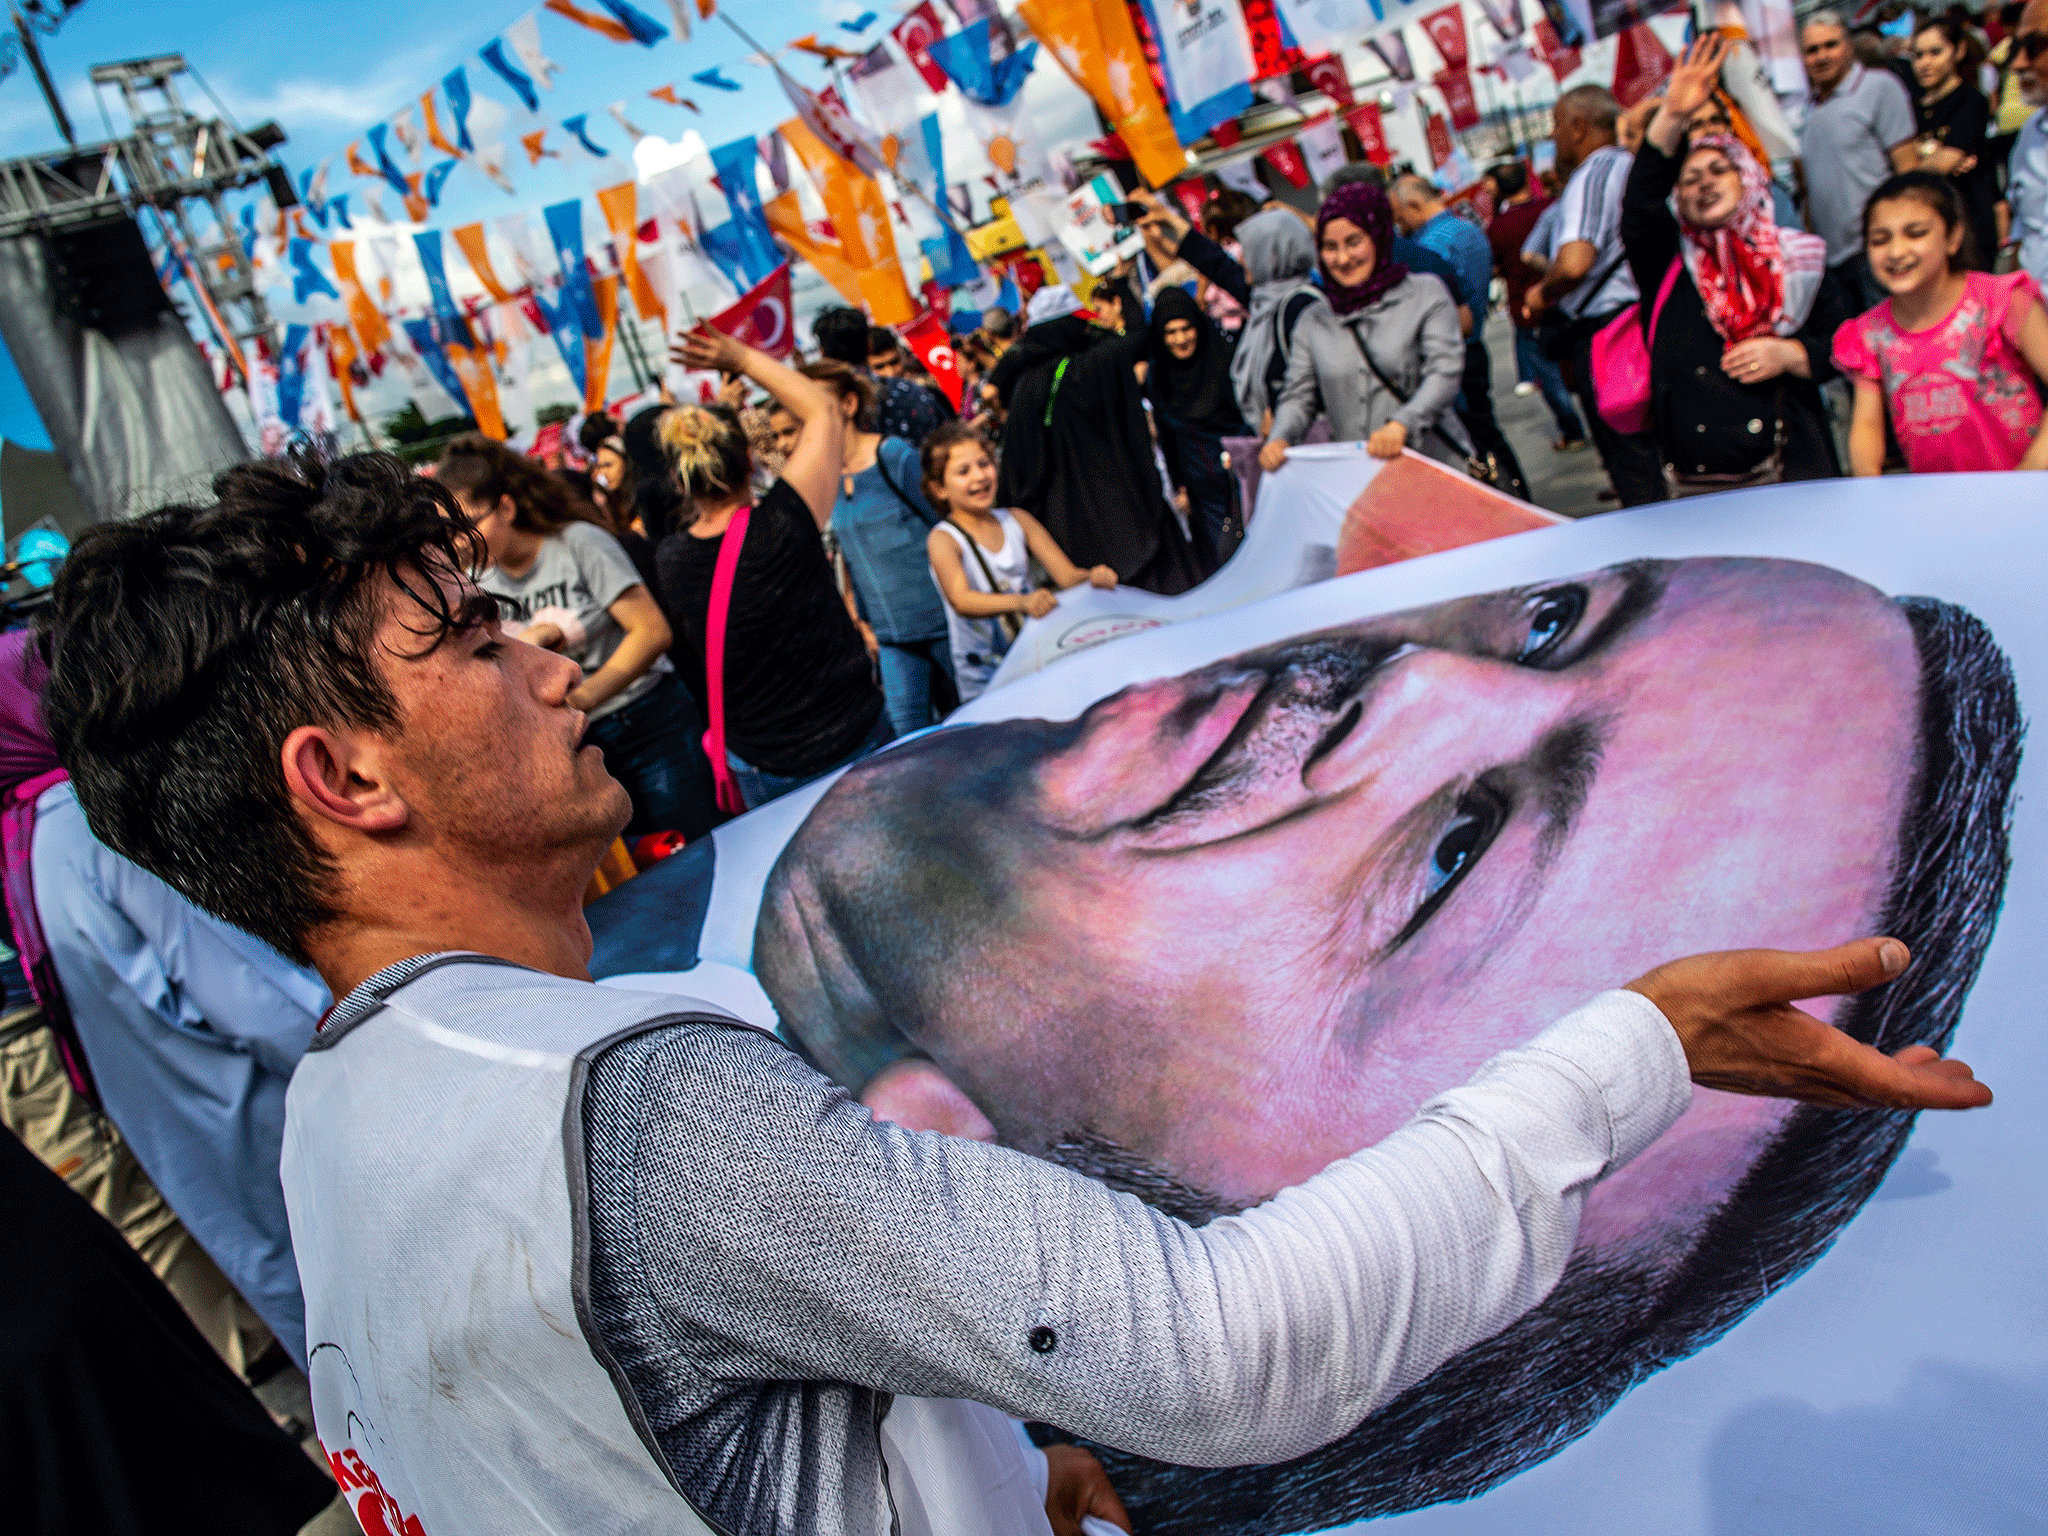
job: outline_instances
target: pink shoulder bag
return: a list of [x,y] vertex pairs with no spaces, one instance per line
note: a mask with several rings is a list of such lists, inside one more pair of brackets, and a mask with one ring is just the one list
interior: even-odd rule
[[717,806],[728,814],[737,815],[748,809],[730,766],[726,746],[724,680],[725,642],[737,567],[749,523],[751,504],[744,504],[736,510],[726,530],[716,562],[707,614],[705,650],[709,727],[702,740],[713,773]]
[[1658,321],[1683,266],[1682,258],[1675,256],[1656,294],[1647,333],[1640,322],[1640,305],[1629,305],[1591,337],[1590,362],[1599,414],[1609,427],[1622,434],[1638,434],[1649,429],[1651,412],[1651,350]]

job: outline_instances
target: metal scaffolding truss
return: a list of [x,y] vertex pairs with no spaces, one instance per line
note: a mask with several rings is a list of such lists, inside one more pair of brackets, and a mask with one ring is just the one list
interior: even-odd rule
[[[271,152],[283,136],[272,124],[245,133],[221,116],[204,116],[187,108],[179,87],[191,74],[181,55],[165,56],[94,66],[89,77],[101,97],[117,92],[134,129],[128,136],[0,162],[0,239],[57,230],[147,208],[156,209],[159,232],[211,308],[208,324],[238,342],[270,334],[271,320],[256,286],[253,268],[227,217],[221,194],[267,180],[280,207],[295,202],[288,176]],[[195,231],[196,204],[212,215],[203,240]]]

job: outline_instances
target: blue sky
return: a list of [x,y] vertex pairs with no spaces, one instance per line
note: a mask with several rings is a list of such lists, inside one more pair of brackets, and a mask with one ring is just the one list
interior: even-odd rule
[[[525,13],[532,0],[354,0],[316,4],[303,0],[85,0],[55,36],[43,39],[45,57],[83,141],[107,133],[86,72],[95,63],[182,52],[243,127],[275,118],[291,137],[281,153],[295,175],[409,104],[457,63],[467,65],[472,90],[523,118],[525,109],[479,59],[476,51]],[[564,68],[541,102],[545,122],[588,111],[591,136],[613,152],[602,162],[547,160],[532,168],[513,142],[507,169],[519,192],[511,197],[465,169],[452,175],[436,223],[447,224],[529,208],[633,175],[630,147],[604,106],[626,96],[629,116],[641,129],[675,139],[694,126],[709,144],[764,131],[792,114],[770,71],[740,62],[748,50],[721,21],[697,22],[688,44],[669,38],[650,48],[616,44],[544,11],[539,23],[544,48]],[[869,8],[852,0],[731,0],[732,17],[769,48],[819,28],[853,44],[833,23]],[[62,143],[26,66],[0,82],[0,156],[33,155]],[[645,91],[672,82],[705,109],[701,118],[647,98]],[[738,95],[692,86],[687,76],[716,64],[745,87]],[[823,83],[822,68],[799,56],[785,65],[807,85]],[[348,175],[337,157],[329,192],[377,185]],[[668,24],[664,0],[636,0],[642,10]],[[877,4],[883,15],[862,37],[876,39],[897,13]],[[116,96],[109,98],[116,134],[126,131]]]

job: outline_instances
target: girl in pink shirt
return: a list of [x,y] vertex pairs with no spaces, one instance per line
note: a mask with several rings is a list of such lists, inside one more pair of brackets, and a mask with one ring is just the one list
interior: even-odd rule
[[2048,468],[2048,439],[2037,381],[2048,378],[2048,318],[2036,282],[2024,272],[1996,277],[1966,268],[1967,227],[1951,181],[1928,171],[1909,171],[1889,179],[1874,192],[1864,214],[1866,249],[1873,271],[1891,298],[1841,327],[1834,340],[1834,362],[1855,384],[1855,410],[1850,432],[1850,461],[1855,475],[1875,475],[1884,467],[1886,414],[1909,467],[1914,473]]

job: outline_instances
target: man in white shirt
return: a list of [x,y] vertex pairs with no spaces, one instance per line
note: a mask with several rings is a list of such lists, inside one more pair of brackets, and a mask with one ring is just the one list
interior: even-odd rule
[[1912,167],[1916,121],[1912,103],[1897,77],[1887,71],[1868,69],[1857,61],[1844,22],[1830,10],[1810,15],[1801,30],[1801,48],[1814,98],[1799,136],[1809,228],[1825,240],[1830,277],[1840,286],[1851,314],[1861,313],[1885,298],[1864,256],[1863,210],[1870,193],[1894,172]]
[[[1597,998],[1428,1105],[1410,1124],[1247,1213],[1194,1229],[1050,1161],[878,1122],[774,1039],[713,1008],[590,985],[581,891],[631,809],[567,700],[576,665],[510,639],[466,574],[476,557],[446,490],[380,455],[319,467],[242,466],[219,481],[220,504],[99,527],[80,540],[52,594],[46,713],[96,834],[204,905],[317,967],[340,1001],[292,1082],[284,1175],[305,1292],[316,1420],[345,1495],[396,1530],[597,1532],[655,1528],[849,1536],[975,1530],[1044,1536],[1048,1515],[972,1399],[1160,1459],[1211,1465],[1285,1460],[1326,1442],[1540,1300],[1562,1272],[1587,1190],[1677,1121],[1696,1081],[1841,1105],[1970,1107],[1990,1099],[1965,1068],[1918,1047],[1891,1058],[1791,1008],[1789,1000],[1877,985],[1905,967],[1904,945],[1870,938],[1816,954],[1747,951],[1680,961]],[[807,423],[789,474],[824,435]]]
[[1558,170],[1569,178],[1560,197],[1554,257],[1542,283],[1528,290],[1524,316],[1538,325],[1538,343],[1565,362],[1567,375],[1622,506],[1632,506],[1666,499],[1661,455],[1651,433],[1617,433],[1599,413],[1590,353],[1593,336],[1617,313],[1638,300],[1638,289],[1621,238],[1622,203],[1634,156],[1617,143],[1618,102],[1607,88],[1587,84],[1563,93],[1553,111]]
[[[2011,211],[2011,237],[2019,246],[2019,265],[2040,284],[2048,284],[2048,109],[2036,110],[2016,135],[2010,150],[2007,200]],[[2026,100],[2038,107],[2048,102],[2048,0],[2030,0],[2020,20],[2013,44]]]

